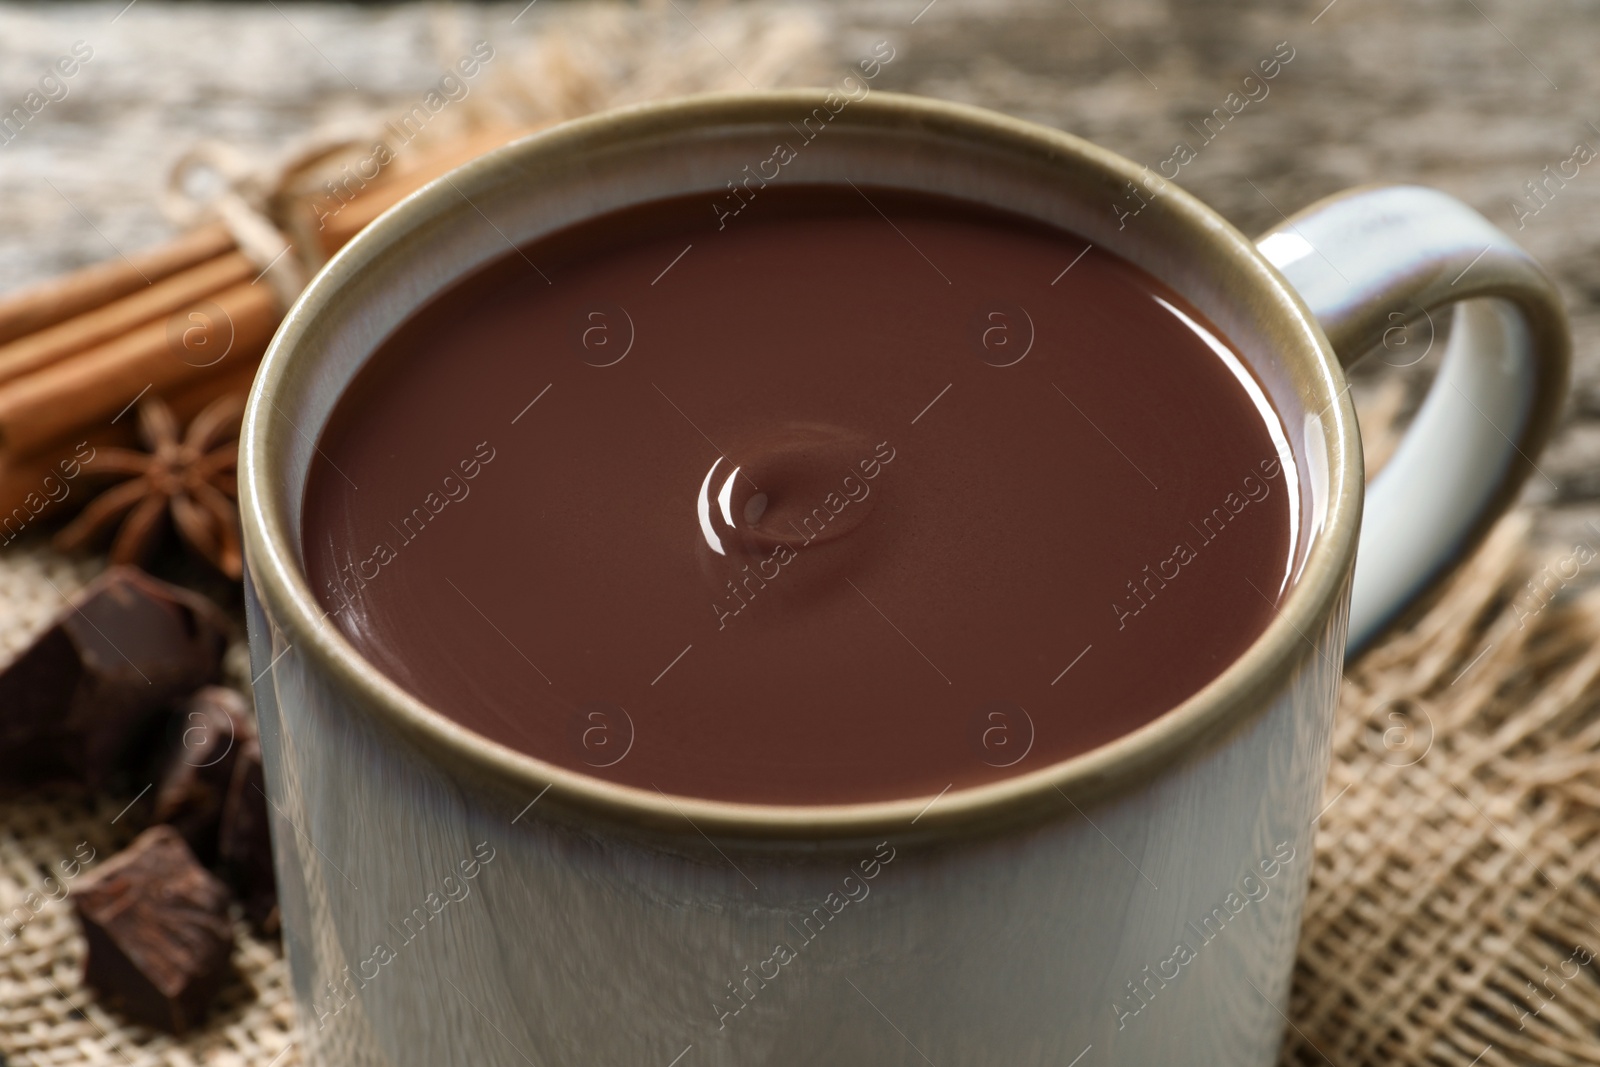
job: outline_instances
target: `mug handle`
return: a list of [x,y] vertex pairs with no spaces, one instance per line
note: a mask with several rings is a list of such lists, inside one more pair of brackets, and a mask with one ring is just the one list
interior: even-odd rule
[[1347,655],[1353,656],[1437,589],[1515,499],[1555,427],[1568,382],[1571,340],[1564,309],[1553,283],[1532,258],[1482,215],[1448,194],[1415,185],[1359,187],[1314,203],[1260,237],[1256,247],[1306,301],[1346,369],[1371,353],[1400,346],[1407,325],[1425,321],[1431,348],[1432,325],[1446,306],[1453,307],[1450,339],[1434,383],[1392,458],[1367,488],[1347,636]]

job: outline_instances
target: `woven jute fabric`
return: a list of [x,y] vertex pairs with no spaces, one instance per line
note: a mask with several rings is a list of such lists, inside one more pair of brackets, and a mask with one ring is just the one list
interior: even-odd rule
[[1600,590],[1576,594],[1584,570],[1600,558],[1600,533],[1539,559],[1526,550],[1529,516],[1517,513],[1504,521],[1425,617],[1368,654],[1348,671],[1335,724],[1334,750],[1299,952],[1284,1064],[1371,1067],[1398,1065],[1600,1065],[1600,978],[1592,961],[1600,949]]

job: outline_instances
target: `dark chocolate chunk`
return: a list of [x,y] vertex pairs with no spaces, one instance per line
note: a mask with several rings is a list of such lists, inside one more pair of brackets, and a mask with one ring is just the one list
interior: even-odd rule
[[174,711],[169,721],[153,800],[152,821],[169,824],[178,830],[203,864],[213,865],[218,857],[218,833],[240,747],[256,737],[250,710],[242,695],[225,687],[209,686],[194,693]]
[[126,762],[169,704],[217,678],[230,624],[214,604],[195,593],[158,581],[134,567],[113,567],[77,595],[50,628],[0,674],[0,783],[21,784],[61,778],[79,780],[93,788],[103,788]]
[[179,1035],[199,1023],[229,973],[234,931],[228,917],[230,896],[226,886],[199,864],[177,831],[163,824],[144,831],[130,845],[83,878],[71,894],[88,942],[84,981],[132,1019]]
[[222,869],[242,903],[247,917],[263,934],[274,935],[278,932],[278,901],[273,864],[269,814],[259,740],[253,737],[240,744],[223,813],[219,838],[219,853]]

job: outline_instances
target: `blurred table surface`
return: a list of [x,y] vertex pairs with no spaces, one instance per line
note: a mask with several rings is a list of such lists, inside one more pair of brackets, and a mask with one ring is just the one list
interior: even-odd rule
[[[892,40],[898,55],[877,86],[973,103],[1077,133],[1153,166],[1180,140],[1198,142],[1192,128],[1285,40],[1295,53],[1291,64],[1184,169],[1179,181],[1248,233],[1260,232],[1305,203],[1355,183],[1422,182],[1457,195],[1513,234],[1558,279],[1576,334],[1576,384],[1565,425],[1527,493],[1541,507],[1541,539],[1596,538],[1584,525],[1600,515],[1600,162],[1582,167],[1535,215],[1518,220],[1513,201],[1535,206],[1524,185],[1573,157],[1579,143],[1600,152],[1600,3],[1595,0],[1310,0],[800,0],[780,6],[820,26],[821,47],[844,69],[875,39]],[[21,135],[0,147],[0,291],[160,240],[172,231],[158,207],[170,163],[199,137],[217,138],[266,157],[327,122],[409,102],[440,76],[439,6],[116,2],[0,5],[0,111],[9,111],[74,41],[88,41],[95,57]],[[449,13],[474,38],[510,43],[532,39],[574,7],[571,0],[460,6]],[[715,20],[729,4],[645,3],[636,18]],[[681,48],[713,48],[704,37],[684,33]]]

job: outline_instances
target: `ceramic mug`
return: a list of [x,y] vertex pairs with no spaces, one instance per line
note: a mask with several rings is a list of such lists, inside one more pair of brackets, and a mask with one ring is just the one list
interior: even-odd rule
[[[246,416],[240,464],[250,632],[288,959],[308,1063],[332,1067],[464,1064],[819,1065],[1270,1065],[1280,1044],[1347,634],[1359,646],[1436,583],[1513,497],[1551,431],[1567,377],[1569,338],[1558,296],[1538,265],[1482,217],[1446,195],[1417,187],[1363,188],[1315,205],[1253,243],[1206,206],[1149,170],[1067,134],[981,110],[906,96],[795,91],[707,96],[626,109],[567,123],[495,151],[410,196],[362,233],[321,272],[289,314],[263,363]],[[815,127],[774,181],[887,186],[980,200],[1070,231],[1133,262],[1184,295],[1231,338],[1283,418],[1300,475],[1295,577],[1271,624],[1216,680],[1156,720],[1092,752],[993,784],[882,803],[774,807],[659,795],[588,777],[490,743],[422,704],[362,659],[326,619],[304,576],[299,537],[302,492],[315,441],[342,391],[382,339],[425,301],[517,243],[639,201],[703,192],[709,208],[756,162]],[[1403,323],[1437,323],[1448,305],[1455,315],[1438,381],[1392,461],[1369,487],[1342,365],[1398,339]]]

